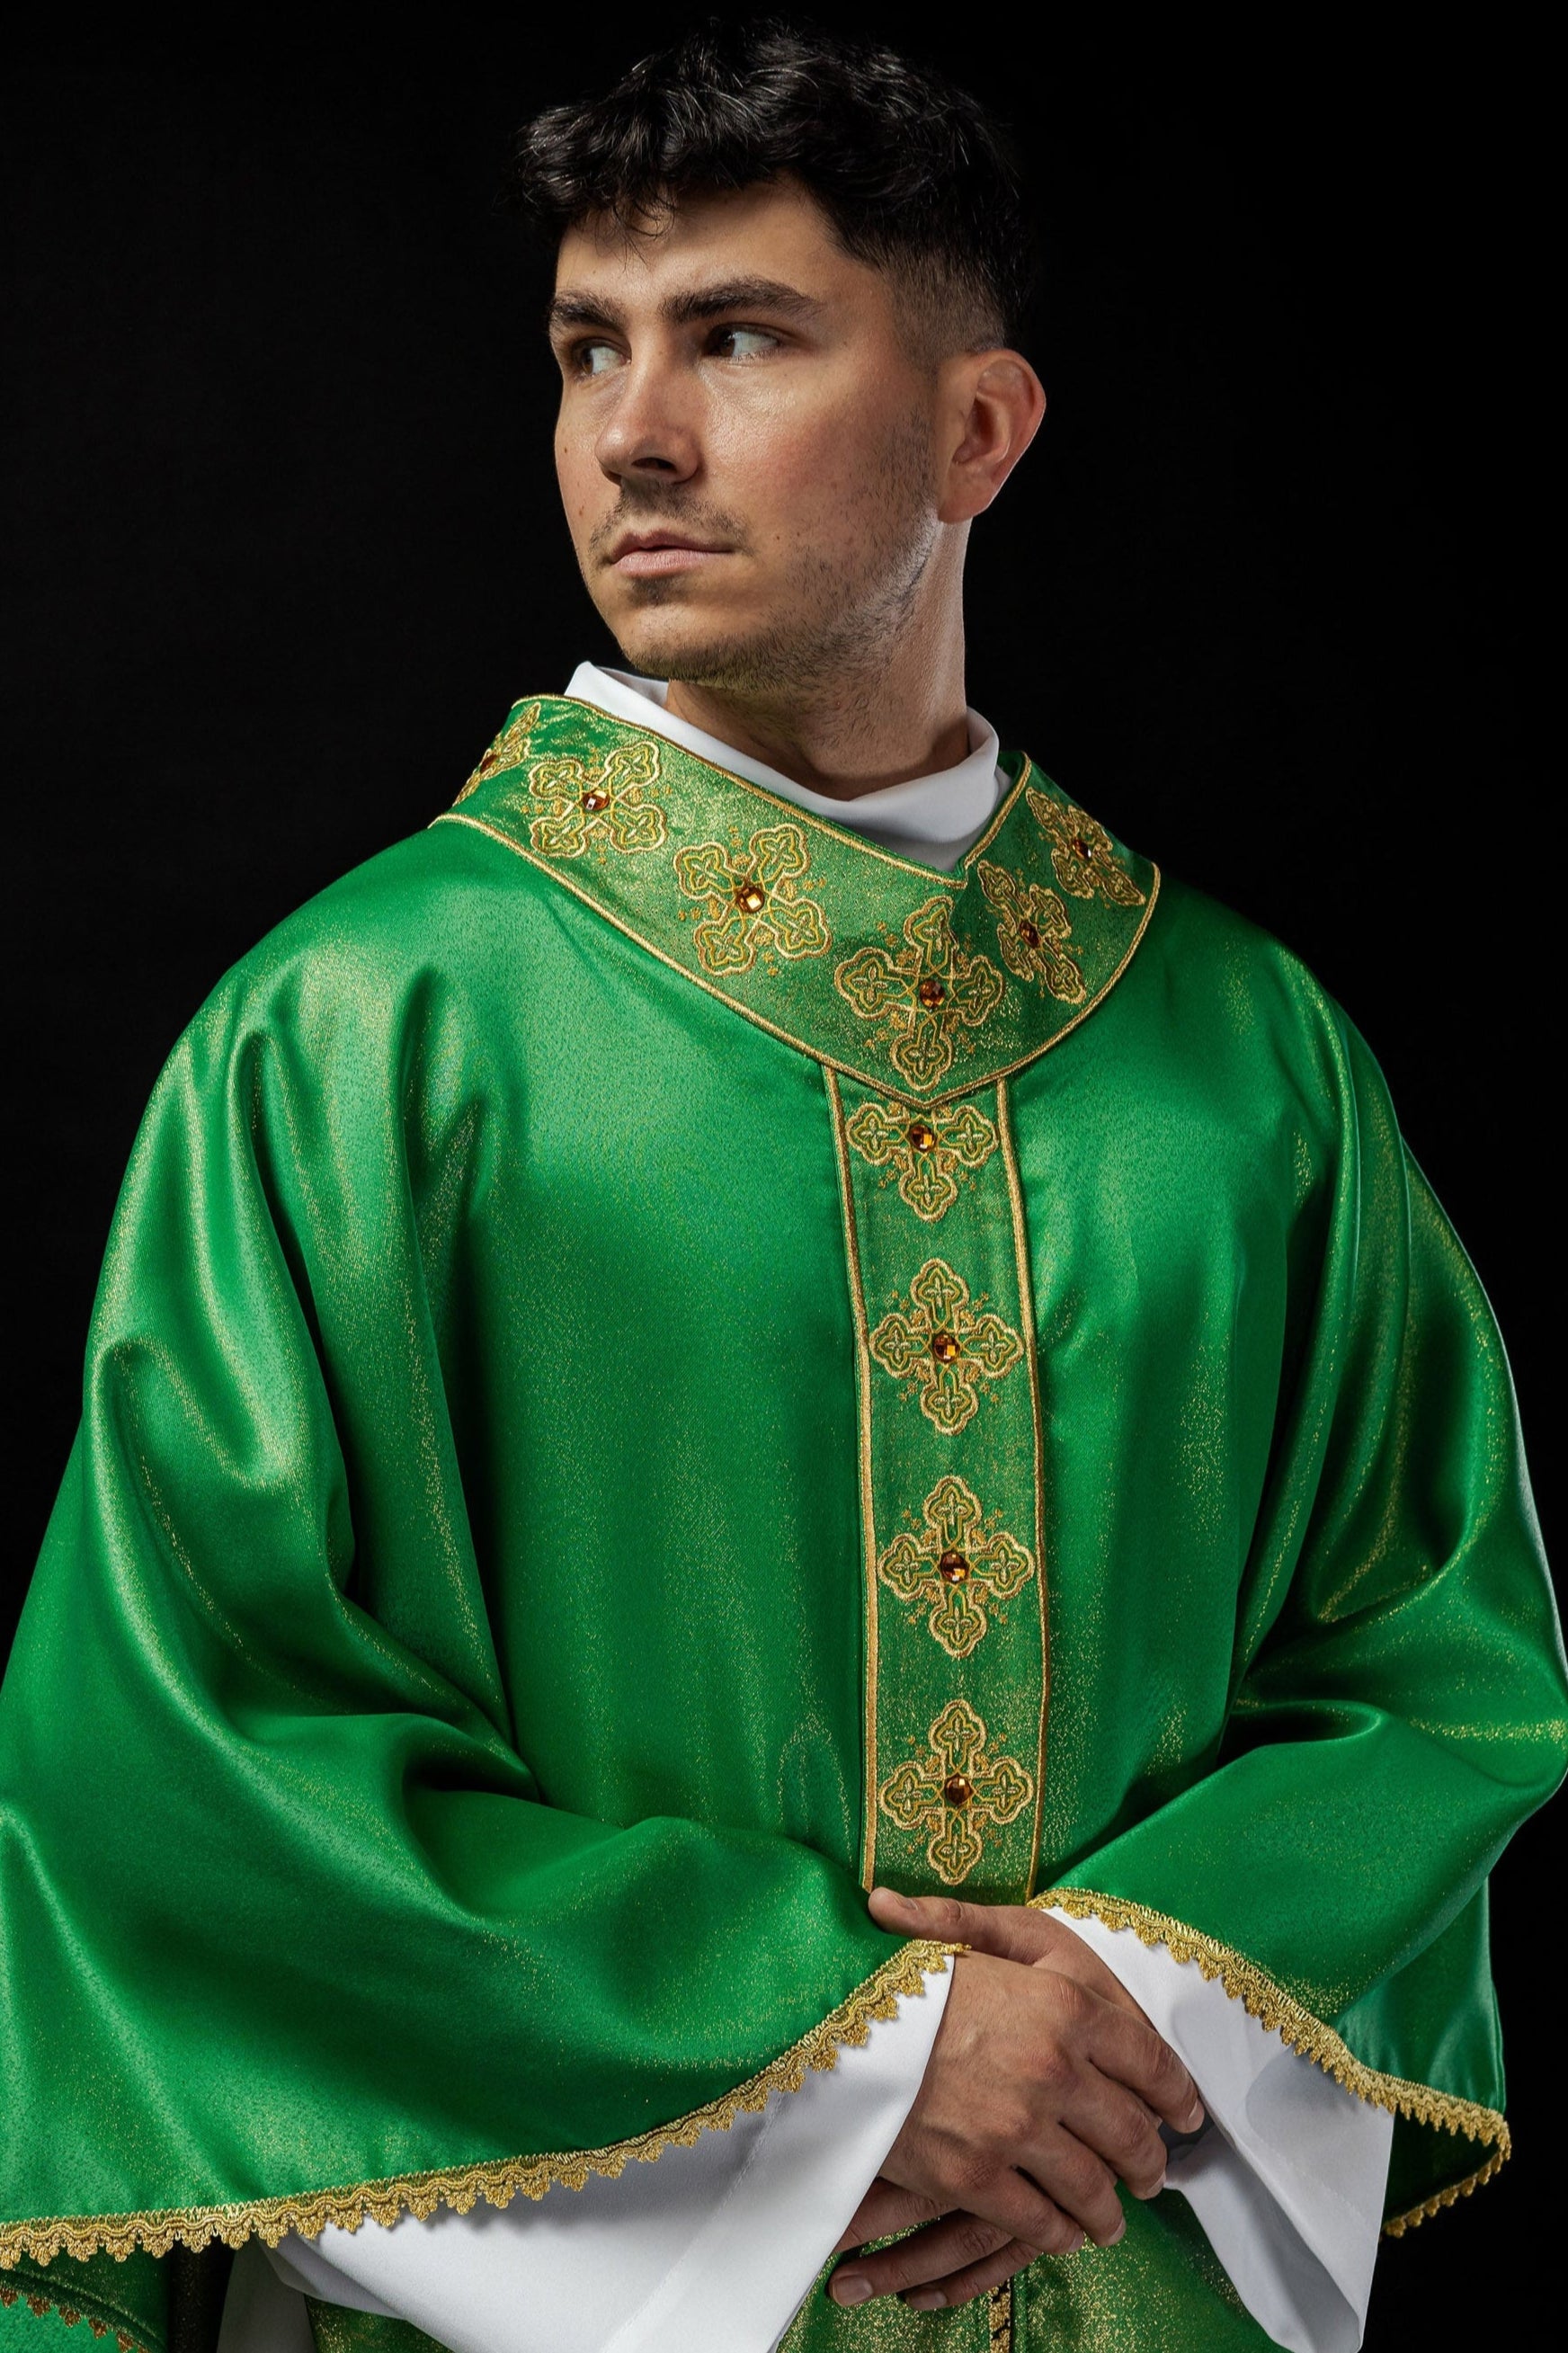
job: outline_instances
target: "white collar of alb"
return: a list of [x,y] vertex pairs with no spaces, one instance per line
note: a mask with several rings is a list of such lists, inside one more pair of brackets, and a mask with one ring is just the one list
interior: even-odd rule
[[809,811],[904,854],[944,869],[955,863],[986,826],[1007,783],[998,767],[999,747],[996,732],[973,709],[966,712],[971,750],[961,763],[933,775],[909,780],[845,801],[821,796],[665,710],[668,684],[585,662],[578,665],[566,689],[567,696],[667,737],[705,760],[756,784]]

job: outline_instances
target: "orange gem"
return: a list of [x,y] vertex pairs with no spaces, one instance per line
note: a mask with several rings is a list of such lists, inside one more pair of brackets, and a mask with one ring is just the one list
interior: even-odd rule
[[946,995],[945,986],[940,978],[931,976],[919,984],[916,993],[920,1002],[930,1008],[938,1006],[944,1001]]
[[1079,858],[1087,862],[1092,860],[1092,846],[1087,838],[1080,834],[1073,839],[1072,847]]
[[948,1364],[955,1360],[961,1353],[959,1343],[952,1334],[945,1330],[938,1330],[932,1335],[930,1344],[931,1354],[938,1363]]
[[935,1133],[928,1124],[917,1120],[910,1124],[906,1131],[907,1140],[916,1152],[926,1153],[934,1148],[938,1140]]
[[940,1576],[946,1583],[956,1584],[964,1581],[971,1573],[971,1566],[967,1558],[961,1551],[950,1548],[942,1553],[937,1564]]
[[1040,945],[1040,933],[1032,921],[1026,919],[1020,922],[1019,926],[1020,934],[1027,946],[1032,950],[1037,951]]
[[586,812],[595,813],[607,806],[610,796],[603,790],[594,788],[586,791],[581,796],[580,805]]
[[955,1773],[947,1778],[942,1787],[942,1796],[948,1805],[956,1808],[966,1807],[973,1796],[973,1785],[966,1776]]
[[735,888],[733,894],[735,905],[742,912],[752,914],[759,913],[766,903],[766,895],[763,888],[754,881],[742,883]]

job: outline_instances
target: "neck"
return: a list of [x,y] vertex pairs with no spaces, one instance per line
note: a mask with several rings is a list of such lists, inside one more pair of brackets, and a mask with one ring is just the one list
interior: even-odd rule
[[822,796],[845,801],[957,765],[968,754],[962,606],[956,595],[942,613],[916,609],[894,636],[847,659],[839,656],[805,679],[735,686],[671,680],[666,707],[677,716]]

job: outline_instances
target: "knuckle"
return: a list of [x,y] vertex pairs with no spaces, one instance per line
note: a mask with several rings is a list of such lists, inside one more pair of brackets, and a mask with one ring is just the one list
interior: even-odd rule
[[970,2215],[956,2225],[954,2234],[956,2250],[965,2263],[979,2262],[994,2254],[1007,2242],[1008,2232],[1004,2229]]

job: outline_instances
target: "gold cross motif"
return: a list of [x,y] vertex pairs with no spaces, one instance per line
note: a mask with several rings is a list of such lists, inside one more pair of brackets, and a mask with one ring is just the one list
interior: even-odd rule
[[1057,998],[1077,1005],[1087,995],[1081,970],[1066,946],[1071,928],[1067,912],[1058,893],[1033,881],[1026,883],[1007,871],[982,859],[976,869],[984,895],[995,913],[1000,951],[1008,967],[1020,977],[1038,979]]
[[1052,863],[1058,881],[1070,894],[1088,901],[1098,894],[1110,904],[1130,907],[1143,904],[1146,898],[1117,859],[1109,835],[1100,824],[1076,805],[1060,806],[1053,797],[1031,786],[1026,791],[1027,805],[1053,843]]
[[935,1084],[952,1064],[958,1033],[980,1027],[1003,1001],[1006,986],[994,965],[983,954],[969,955],[953,935],[946,899],[933,896],[904,920],[901,948],[865,946],[839,965],[835,974],[836,986],[858,1016],[885,1024],[883,1039],[894,1068],[910,1086],[922,1090]]
[[961,1884],[983,1857],[984,1829],[1010,1824],[1034,1798],[1034,1778],[1011,1757],[988,1757],[986,1725],[963,1698],[952,1700],[931,1725],[929,1753],[922,1758],[906,1760],[894,1770],[879,1792],[879,1809],[907,1834],[929,1833],[926,1858],[946,1885]]
[[903,1530],[886,1548],[878,1560],[878,1576],[901,1600],[930,1609],[929,1630],[953,1659],[968,1657],[987,1631],[986,1599],[994,1604],[1016,1599],[1035,1574],[1033,1556],[1002,1529],[985,1530],[981,1503],[963,1479],[950,1474],[939,1481],[923,1504],[924,1528],[918,1533]]
[[967,1285],[944,1261],[927,1259],[911,1281],[909,1310],[898,1307],[884,1317],[868,1337],[869,1351],[888,1374],[918,1386],[921,1410],[937,1428],[951,1435],[964,1428],[978,1409],[980,1379],[999,1379],[1017,1362],[1023,1352],[1022,1340],[993,1311],[974,1312]]
[[809,869],[809,857],[801,828],[786,823],[752,833],[748,849],[729,851],[713,840],[679,850],[673,863],[681,893],[704,904],[707,913],[695,925],[694,939],[702,965],[712,974],[750,971],[761,947],[788,958],[825,954],[832,941],[820,905],[798,893],[797,881]]
[[456,797],[460,803],[482,782],[506,769],[521,765],[527,757],[531,733],[540,717],[540,705],[537,700],[519,709],[478,763]]
[[889,1166],[897,1172],[899,1196],[926,1223],[939,1220],[958,1197],[960,1168],[975,1172],[984,1166],[997,1145],[996,1130],[992,1121],[973,1103],[945,1104],[918,1114],[903,1105],[879,1099],[865,1101],[846,1122],[845,1134],[857,1151],[873,1166]]
[[542,759],[530,771],[531,797],[546,805],[546,813],[532,820],[529,837],[533,849],[553,857],[574,859],[592,848],[603,858],[607,845],[621,852],[658,849],[666,839],[667,825],[663,811],[642,796],[660,776],[660,753],[654,742],[642,738],[615,746],[597,765],[573,755]]

